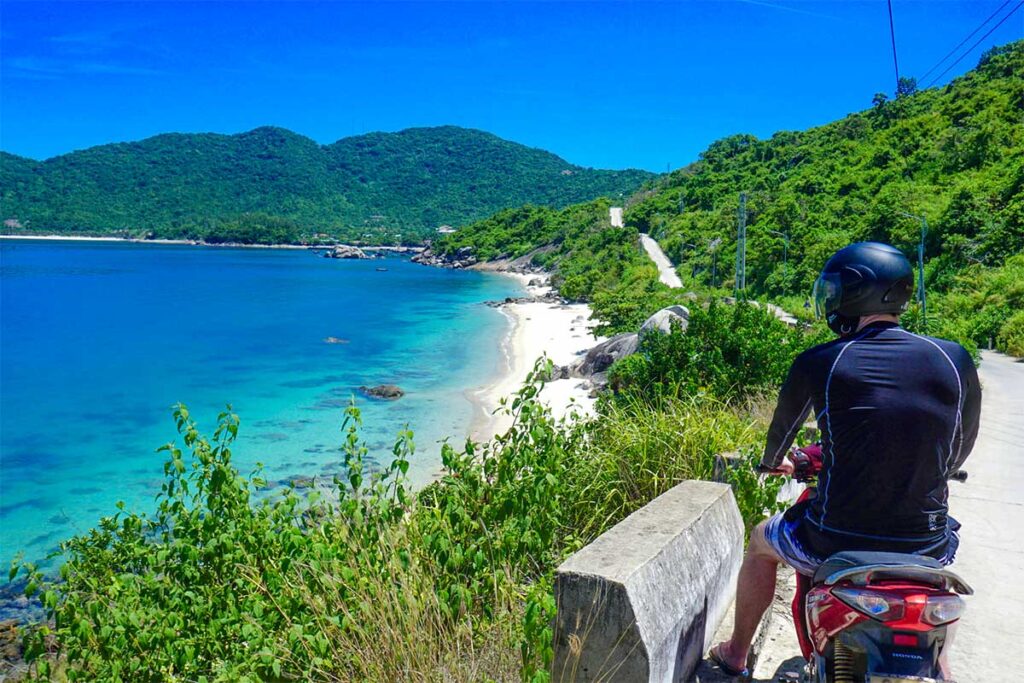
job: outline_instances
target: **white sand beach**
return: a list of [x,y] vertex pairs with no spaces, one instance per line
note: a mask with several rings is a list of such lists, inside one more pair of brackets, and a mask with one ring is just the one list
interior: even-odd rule
[[[503,342],[502,367],[494,382],[470,393],[472,399],[479,404],[481,414],[471,427],[471,436],[483,441],[507,429],[511,423],[510,415],[495,414],[503,397],[510,397],[518,390],[538,359],[545,354],[555,365],[566,365],[579,358],[603,339],[592,334],[591,309],[585,304],[562,304],[546,302],[507,303],[498,309],[510,318],[510,329]],[[595,400],[589,396],[591,388],[586,379],[570,378],[548,382],[540,395],[557,418],[574,411],[581,415],[592,414]],[[519,279],[526,285],[529,281],[547,280],[538,274],[504,273],[505,275]],[[542,296],[551,289],[545,285],[526,287],[529,296]]]

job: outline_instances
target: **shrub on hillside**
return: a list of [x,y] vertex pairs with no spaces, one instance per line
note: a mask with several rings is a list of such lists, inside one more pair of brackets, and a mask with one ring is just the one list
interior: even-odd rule
[[644,336],[638,355],[615,364],[608,375],[612,384],[627,395],[649,397],[707,395],[728,400],[746,399],[772,389],[782,382],[793,359],[814,339],[808,339],[802,331],[788,327],[764,309],[742,302],[734,306],[713,302],[707,308],[692,309],[687,330],[683,332],[675,327],[670,335],[651,334]]
[[1000,329],[997,339],[998,346],[1007,353],[1014,356],[1024,358],[1024,311],[1019,311],[1006,320]]

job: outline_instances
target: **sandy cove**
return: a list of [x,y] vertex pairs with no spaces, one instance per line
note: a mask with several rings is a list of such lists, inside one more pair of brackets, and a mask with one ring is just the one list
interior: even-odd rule
[[[590,306],[583,304],[564,304],[537,301],[502,304],[498,309],[509,318],[510,328],[502,343],[502,360],[496,378],[492,383],[468,393],[478,407],[478,415],[471,427],[471,436],[478,440],[489,440],[494,434],[504,432],[511,424],[511,416],[495,413],[503,397],[510,397],[518,390],[538,359],[545,354],[555,365],[567,365],[583,356],[592,347],[604,339],[593,335]],[[547,382],[540,397],[551,409],[554,416],[560,417],[574,411],[582,415],[593,414],[595,400],[590,397],[591,385],[580,377]],[[551,292],[544,275],[502,272],[503,275],[516,278],[525,286],[528,296],[539,297]],[[541,286],[527,284],[537,280],[544,282]]]

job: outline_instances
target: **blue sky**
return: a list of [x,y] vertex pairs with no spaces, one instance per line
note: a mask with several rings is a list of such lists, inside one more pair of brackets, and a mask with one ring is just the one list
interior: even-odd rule
[[[240,132],[265,124],[285,127],[324,143],[363,132],[445,124],[480,128],[522,143],[550,150],[577,164],[606,168],[639,167],[661,171],[690,163],[712,140],[743,131],[766,137],[778,130],[808,128],[869,106],[873,93],[895,89],[886,2],[763,0],[697,2],[501,3],[360,3],[4,2],[0,6],[0,149],[39,159],[98,144],[138,139],[163,132]],[[893,0],[901,73],[921,76],[1005,1]],[[983,49],[1024,37],[1024,13],[1021,9],[939,81],[943,83],[973,67]],[[969,46],[995,23],[995,19],[964,46]]]

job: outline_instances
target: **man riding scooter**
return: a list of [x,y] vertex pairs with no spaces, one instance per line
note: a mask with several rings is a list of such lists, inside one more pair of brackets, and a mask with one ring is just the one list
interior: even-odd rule
[[773,598],[778,564],[786,563],[808,577],[830,556],[841,551],[881,551],[929,556],[946,565],[952,562],[957,548],[959,524],[948,515],[948,478],[961,467],[971,450],[978,432],[981,396],[978,378],[970,353],[955,342],[912,334],[897,323],[913,291],[913,270],[903,254],[887,244],[864,242],[845,247],[829,258],[814,288],[815,311],[840,338],[807,350],[795,359],[779,395],[760,470],[772,474],[792,474],[794,465],[786,458],[795,436],[813,409],[822,438],[822,468],[818,478],[818,495],[805,503],[756,526],[739,574],[734,629],[730,639],[713,647],[708,656],[727,674],[744,675],[749,648],[757,626]]

